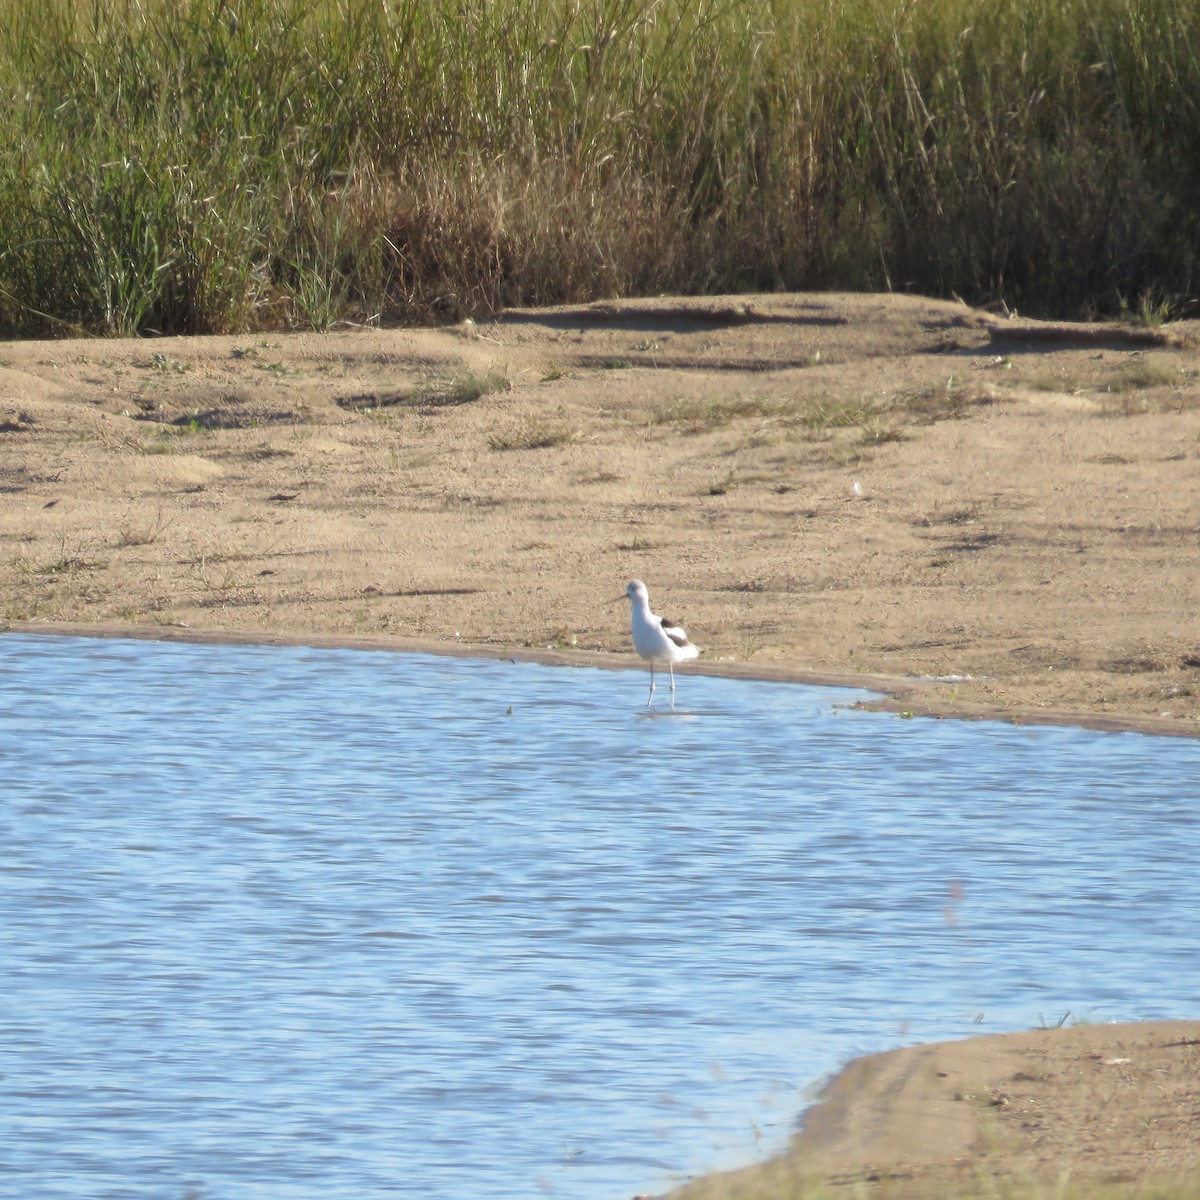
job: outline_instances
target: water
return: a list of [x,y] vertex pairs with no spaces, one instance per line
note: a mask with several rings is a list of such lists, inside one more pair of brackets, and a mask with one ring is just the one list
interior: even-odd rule
[[1200,751],[1193,741],[923,720],[847,711],[856,692],[683,676],[677,716],[644,717],[645,675],[354,651],[184,645],[11,636],[0,643],[0,1195],[15,1197],[160,1197],[364,1200],[395,1194],[443,1198],[615,1200],[780,1149],[816,1080],[854,1055],[913,1042],[1054,1023],[1067,1012],[1094,1020],[1196,1016],[1200,979],[1194,943]]

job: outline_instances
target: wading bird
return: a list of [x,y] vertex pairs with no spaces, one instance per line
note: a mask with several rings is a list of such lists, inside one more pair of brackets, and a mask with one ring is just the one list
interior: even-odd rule
[[683,628],[652,612],[646,584],[639,580],[632,580],[627,586],[625,595],[631,601],[631,629],[634,649],[650,666],[650,686],[647,708],[651,708],[655,689],[655,664],[667,664],[670,674],[671,704],[675,707],[676,686],[673,665],[698,657],[700,650],[690,643]]

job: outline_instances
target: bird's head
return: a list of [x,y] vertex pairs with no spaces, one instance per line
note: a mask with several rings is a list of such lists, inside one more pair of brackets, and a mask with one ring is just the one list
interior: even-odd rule
[[639,580],[633,580],[628,583],[626,590],[625,596],[632,601],[641,600],[648,603],[648,590],[645,583]]

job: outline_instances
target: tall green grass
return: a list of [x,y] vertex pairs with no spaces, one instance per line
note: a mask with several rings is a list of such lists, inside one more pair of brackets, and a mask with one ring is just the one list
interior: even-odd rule
[[422,321],[618,294],[824,288],[917,290],[1049,314],[1181,310],[1195,297],[1200,260],[1200,6],[1192,0],[211,0],[0,0],[0,328],[18,334],[84,330],[116,334],[331,325],[340,321]]

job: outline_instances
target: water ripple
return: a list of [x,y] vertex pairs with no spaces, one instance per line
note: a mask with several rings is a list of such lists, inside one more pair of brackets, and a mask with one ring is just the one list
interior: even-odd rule
[[1069,1012],[1099,1020],[1194,1016],[1198,982],[1194,951],[1197,746],[1185,740],[897,718],[845,710],[850,692],[682,675],[678,715],[645,720],[642,675],[365,652],[4,636],[0,641],[0,869],[5,1000],[0,1005],[0,1194],[31,1200],[54,1197],[264,1196],[276,1200],[415,1194],[507,1200],[541,1194],[596,1200],[663,1188],[686,1172],[736,1164],[780,1146],[814,1079],[854,1054],[909,1042],[1053,1022]]

